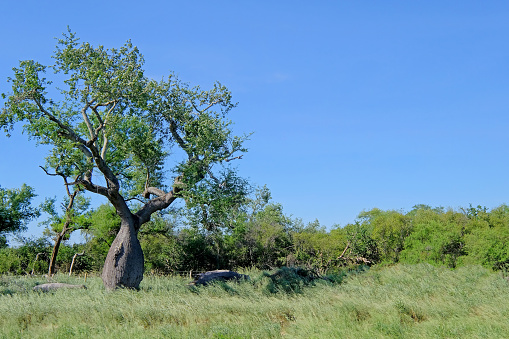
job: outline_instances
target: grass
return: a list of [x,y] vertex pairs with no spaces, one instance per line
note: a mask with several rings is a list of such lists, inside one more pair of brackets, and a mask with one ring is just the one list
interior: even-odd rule
[[[243,272],[251,275],[251,281],[218,283],[203,287],[188,287],[188,278],[146,276],[139,291],[119,290],[112,293],[106,292],[99,277],[89,277],[86,282],[87,290],[62,290],[46,293],[32,292],[33,285],[46,282],[44,278],[0,276],[0,338],[260,338],[507,338],[509,331],[509,283],[499,274],[476,266],[451,270],[422,264],[373,268],[363,273],[350,273],[341,284],[321,280],[299,282],[288,272],[272,276],[259,271]],[[61,276],[52,279],[59,282],[83,284],[84,278]]]

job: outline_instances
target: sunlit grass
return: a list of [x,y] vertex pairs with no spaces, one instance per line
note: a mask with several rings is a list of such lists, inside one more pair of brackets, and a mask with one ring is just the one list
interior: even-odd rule
[[[468,267],[452,270],[425,265],[397,265],[391,267],[375,268],[363,273],[349,274],[342,284],[318,281],[295,292],[275,291],[270,278],[257,271],[250,271],[251,281],[222,283],[204,287],[189,287],[187,278],[146,276],[138,291],[122,290],[106,292],[99,277],[87,277],[87,290],[62,290],[46,293],[33,292],[32,287],[47,280],[43,278],[21,277],[0,277],[0,338],[276,338],[280,337],[295,338],[506,338],[509,331],[509,284],[501,275],[479,267]],[[62,276],[53,279],[59,282],[83,284],[84,278]]]

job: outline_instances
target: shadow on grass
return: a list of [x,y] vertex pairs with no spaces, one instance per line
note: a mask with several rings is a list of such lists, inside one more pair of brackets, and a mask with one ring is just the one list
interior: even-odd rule
[[348,270],[342,270],[335,273],[323,276],[319,275],[315,271],[298,267],[282,267],[270,273],[265,271],[262,276],[271,279],[266,286],[268,292],[273,294],[278,293],[284,293],[289,294],[302,293],[305,288],[314,286],[318,282],[323,282],[336,285],[342,283],[349,274],[357,274],[366,271],[369,267],[360,266],[356,268]]

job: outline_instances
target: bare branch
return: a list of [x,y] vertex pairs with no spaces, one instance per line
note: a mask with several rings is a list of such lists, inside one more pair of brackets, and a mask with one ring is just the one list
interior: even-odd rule
[[[58,166],[57,169],[56,168],[55,173],[49,173],[44,167],[40,166],[39,166],[47,175],[52,176],[60,176],[63,178],[67,193],[68,196],[73,198],[70,200],[73,201],[75,196],[77,193],[77,191],[76,191],[72,194],[71,194],[69,189],[69,185],[67,181],[67,177],[62,173],[58,171]],[[68,209],[72,207],[72,203],[69,208],[68,206]]]
[[69,276],[71,276],[76,257],[79,256],[83,256],[85,252],[86,251],[82,251],[82,253],[75,253],[73,257],[69,272]]
[[185,143],[178,133],[176,124],[175,123],[173,120],[170,120],[170,131],[173,137],[182,149],[188,154],[189,158],[192,158],[192,154],[188,151]]
[[62,174],[56,173],[49,173],[44,167],[40,166],[39,166],[47,175],[52,176],[57,176]]
[[147,172],[145,184],[145,190],[143,194],[146,199],[150,198],[150,192],[147,191],[148,186],[149,187],[150,172],[147,168]]
[[151,200],[144,205],[135,215],[138,217],[140,227],[144,223],[150,220],[150,217],[154,212],[165,209],[173,203],[173,201],[177,199],[177,193],[178,191],[174,189],[168,193],[162,196],[159,196]]
[[125,199],[126,203],[127,202],[134,200],[141,202],[141,203],[145,203],[146,202],[138,198],[134,197],[133,198]]
[[218,99],[212,102],[205,108],[201,110],[198,108],[192,100],[185,100],[187,101],[191,104],[196,111],[201,114],[205,112],[210,108],[215,105],[223,101],[222,99]]
[[101,158],[103,158],[104,159],[108,144],[108,139],[106,133],[102,133],[104,134],[103,146],[102,147],[101,154]]
[[210,177],[218,184],[220,184],[220,183],[219,179],[216,178],[211,171],[209,167],[207,170],[206,170]]
[[244,155],[241,155],[239,156],[223,160],[226,162],[229,162],[237,159],[241,160],[243,156]]
[[[101,152],[101,157],[104,159],[108,144],[108,139],[107,135],[105,131],[103,131],[103,135],[104,141],[103,139],[103,144]],[[107,114],[107,118],[110,114],[114,109],[116,107],[117,101],[114,101],[112,106],[109,110]],[[104,123],[101,123],[103,128],[106,126],[107,120],[105,120]],[[111,102],[107,103],[110,104]]]
[[92,125],[90,121],[86,112],[90,106],[90,102],[89,104],[88,101],[81,111],[81,113],[89,131],[91,140],[95,140],[96,139],[96,135],[94,132],[93,126]]
[[348,242],[345,248],[342,253],[338,258],[339,259],[343,258],[343,257],[345,253],[349,248],[350,247],[350,243]]
[[66,184],[69,185],[81,185],[87,190],[91,192],[99,194],[109,198],[110,196],[108,188],[99,185],[93,184],[90,180],[84,179],[80,179],[82,180],[77,180],[73,182],[69,183]]
[[113,110],[116,107],[117,101],[113,100],[115,101],[111,101],[104,103],[98,103],[95,105],[90,107],[94,113],[99,122],[99,126],[96,128],[95,132],[96,136],[102,128],[106,125],[106,123],[102,118],[97,109],[99,107],[107,106],[113,104],[113,106],[109,109],[107,114],[105,115],[109,115]]
[[167,193],[162,190],[159,189],[154,187],[146,187],[144,193],[144,195],[147,199],[149,196],[149,194],[156,195],[154,196],[160,197],[165,196]]
[[[119,101],[115,100],[112,100],[104,103],[98,103],[91,108],[93,108],[97,109],[99,107],[103,107],[113,104],[117,105],[115,104]],[[109,111],[111,112],[111,108]]]

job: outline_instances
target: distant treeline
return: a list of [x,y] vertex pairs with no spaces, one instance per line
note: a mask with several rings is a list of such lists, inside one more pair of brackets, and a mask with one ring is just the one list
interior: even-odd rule
[[[284,266],[297,266],[312,269],[321,274],[331,273],[343,267],[358,264],[427,263],[453,268],[464,265],[477,264],[496,270],[505,269],[509,266],[509,206],[503,205],[492,210],[479,206],[456,210],[417,205],[410,212],[374,209],[360,213],[355,223],[341,227],[337,226],[328,230],[317,221],[307,224],[298,219],[293,219],[285,215],[281,204],[267,203],[262,206],[230,216],[228,225],[204,225],[193,219],[184,226],[162,216],[144,225],[139,234],[145,257],[145,271],[160,274],[172,274],[181,272],[250,267],[269,269]],[[100,271],[110,245],[121,224],[112,206],[104,205],[93,212],[90,218],[93,227],[84,231],[86,242],[82,244],[62,245],[57,258],[57,270],[61,272],[68,271],[74,254],[85,252],[76,258],[73,272]],[[47,272],[49,259],[52,249],[51,236],[37,239],[20,239],[22,245],[18,247],[5,247],[0,249],[0,273],[25,274]]]

